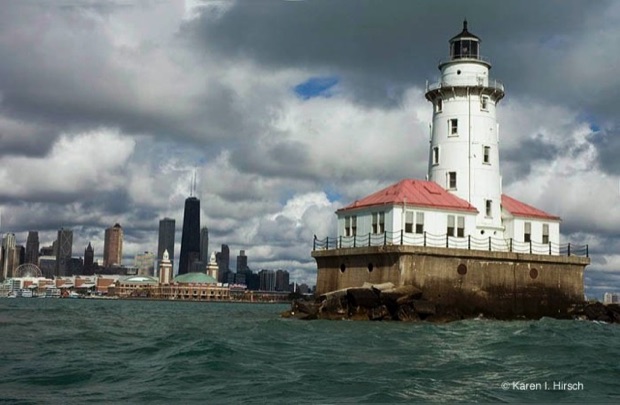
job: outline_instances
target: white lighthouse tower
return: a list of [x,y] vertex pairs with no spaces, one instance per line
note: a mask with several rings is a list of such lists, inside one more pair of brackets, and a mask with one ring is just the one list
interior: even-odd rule
[[504,96],[503,85],[489,78],[490,63],[480,56],[480,39],[468,31],[467,21],[463,21],[463,31],[450,40],[450,59],[439,63],[441,73],[440,82],[428,86],[426,98],[433,103],[434,112],[433,116],[428,175],[429,179],[440,185],[451,193],[467,201],[477,209],[476,228],[478,235],[502,237],[504,230],[501,213],[501,178],[499,164],[498,137],[498,126],[496,118],[496,106]]

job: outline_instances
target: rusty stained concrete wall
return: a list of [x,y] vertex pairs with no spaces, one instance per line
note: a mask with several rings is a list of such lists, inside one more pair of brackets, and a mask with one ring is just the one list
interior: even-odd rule
[[312,253],[318,265],[317,294],[344,288],[361,286],[365,282],[378,283],[391,282],[397,285],[415,285],[424,292],[423,298],[443,306],[456,308],[465,315],[475,315],[482,313],[500,318],[558,316],[564,315],[571,305],[584,300],[583,272],[590,258],[520,254],[514,253],[391,245],[317,251]]

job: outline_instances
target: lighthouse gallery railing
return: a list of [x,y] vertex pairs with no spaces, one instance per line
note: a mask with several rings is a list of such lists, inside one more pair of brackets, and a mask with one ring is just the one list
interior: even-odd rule
[[326,250],[344,248],[351,248],[368,246],[405,245],[429,247],[437,247],[472,250],[483,250],[497,252],[508,252],[529,254],[569,256],[582,256],[589,257],[589,246],[568,243],[562,244],[551,242],[547,243],[518,241],[512,238],[506,239],[494,237],[478,238],[470,235],[463,237],[457,237],[446,234],[442,235],[436,235],[425,232],[421,234],[410,233],[402,231],[398,232],[386,232],[379,234],[369,234],[349,236],[341,236],[332,238],[328,237],[319,240],[315,234],[313,242],[313,250]]

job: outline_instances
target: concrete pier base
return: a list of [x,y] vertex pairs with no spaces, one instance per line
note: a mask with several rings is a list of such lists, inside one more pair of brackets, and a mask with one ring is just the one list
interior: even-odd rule
[[312,251],[312,255],[317,262],[318,271],[317,282],[317,294],[353,287],[360,287],[366,282],[376,284],[391,282],[396,286],[413,285],[423,291],[423,298],[445,308],[457,308],[464,316],[482,314],[502,319],[524,318],[539,318],[543,316],[561,317],[566,315],[571,306],[584,302],[583,272],[591,260],[587,257],[523,254],[517,253],[411,246],[387,245]]

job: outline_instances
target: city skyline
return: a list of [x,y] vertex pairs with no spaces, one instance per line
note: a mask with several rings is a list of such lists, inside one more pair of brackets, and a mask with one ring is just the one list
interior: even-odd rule
[[[31,230],[38,230],[42,246],[54,240],[60,227],[73,230],[74,252],[82,252],[90,241],[98,257],[103,251],[104,229],[117,222],[124,227],[123,261],[157,248],[158,220],[168,217],[181,223],[188,185],[196,171],[196,197],[202,201],[201,221],[208,226],[211,247],[226,245],[248,252],[254,268],[291,268],[291,279],[314,283],[316,264],[310,256],[313,235],[337,235],[335,211],[361,197],[404,178],[422,178],[426,172],[430,104],[423,99],[427,84],[438,80],[437,61],[446,56],[447,40],[466,15],[473,31],[483,39],[484,56],[491,55],[492,75],[505,83],[507,94],[498,118],[504,193],[562,217],[562,240],[589,245],[592,263],[585,271],[586,293],[601,297],[603,291],[620,291],[620,203],[618,152],[620,123],[613,110],[618,94],[614,73],[620,6],[616,2],[548,1],[536,5],[519,2],[371,2],[363,7],[356,2],[260,2],[261,14],[253,2],[147,2],[148,8],[114,0],[101,5],[3,2],[0,81],[3,108],[0,114],[0,201],[2,235],[12,231],[21,245]],[[42,28],[24,33],[24,24]],[[249,37],[239,26],[257,34]],[[176,230],[176,241],[181,241],[181,229]]]

